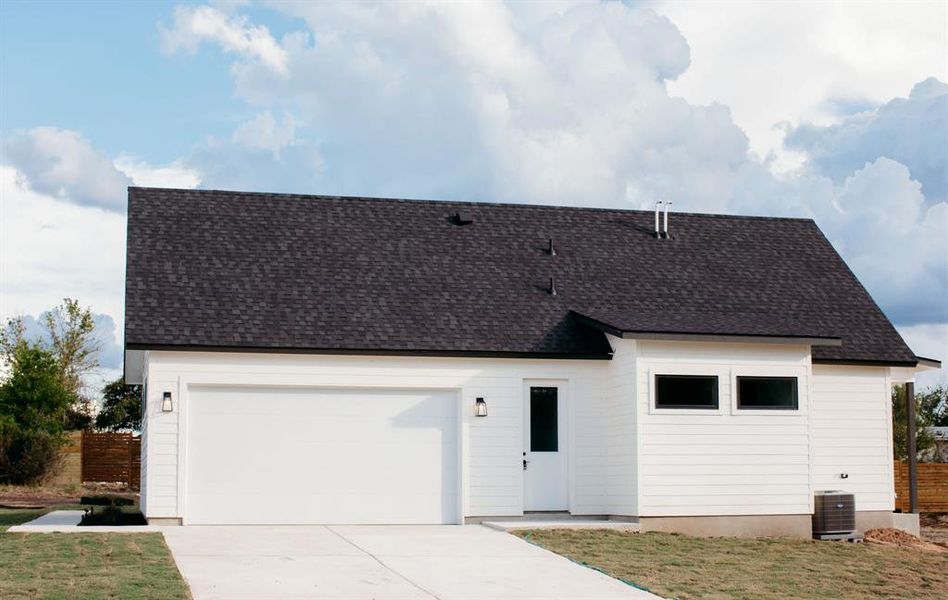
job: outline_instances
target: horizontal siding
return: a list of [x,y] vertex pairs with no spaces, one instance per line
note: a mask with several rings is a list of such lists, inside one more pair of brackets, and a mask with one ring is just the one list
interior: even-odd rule
[[[815,490],[841,489],[855,494],[856,510],[879,510],[890,511],[894,509],[894,488],[891,437],[891,411],[888,373],[886,368],[815,365],[813,369],[811,418],[813,486]],[[840,475],[844,473],[848,475],[844,480]]]
[[606,488],[607,497],[606,512],[616,515],[638,516],[638,448],[637,415],[635,399],[636,382],[635,363],[636,345],[634,341],[609,337],[614,353],[606,392],[608,401],[607,416],[603,423],[602,434],[609,452],[606,461],[608,478]]
[[[636,360],[638,431],[641,438],[638,481],[641,516],[804,514],[809,512],[810,485],[808,407],[809,353],[805,346],[755,346],[739,344],[693,344],[639,341]],[[706,374],[719,376],[719,410],[697,413],[693,411],[656,411],[654,407],[652,379],[656,373]],[[794,375],[799,377],[800,410],[791,412],[757,412],[737,411],[732,382],[737,375],[769,375],[779,376]]]
[[[490,415],[485,419],[474,418],[470,411],[462,412],[462,446],[467,459],[462,475],[462,486],[467,492],[466,516],[502,516],[522,514],[523,388],[524,379],[567,379],[572,416],[571,505],[576,514],[604,513],[607,487],[603,461],[608,452],[600,431],[609,417],[600,383],[610,365],[605,361],[521,360],[337,356],[151,352],[148,365],[149,389],[148,431],[151,436],[146,457],[150,483],[147,492],[148,516],[179,516],[178,420],[185,390],[178,390],[178,381],[209,385],[291,385],[325,387],[439,388],[460,390],[463,406],[473,406],[476,397],[485,397]],[[161,393],[171,390],[176,398],[175,413],[160,414]]]

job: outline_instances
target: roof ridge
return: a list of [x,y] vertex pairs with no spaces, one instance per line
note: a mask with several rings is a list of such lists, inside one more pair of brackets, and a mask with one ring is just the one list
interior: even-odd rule
[[[301,199],[347,200],[356,201],[400,203],[439,204],[457,206],[513,207],[531,209],[554,209],[649,215],[655,212],[650,209],[632,209],[586,206],[486,201],[468,200],[455,200],[412,198],[400,198],[369,196],[355,196],[320,194],[307,194],[288,192],[269,192],[209,189],[170,188],[143,186],[128,186],[129,193],[133,190],[209,194],[226,194],[241,196],[283,197]],[[803,222],[816,223],[811,217],[768,216],[764,215],[741,215],[722,213],[674,212],[674,216],[721,219]]]

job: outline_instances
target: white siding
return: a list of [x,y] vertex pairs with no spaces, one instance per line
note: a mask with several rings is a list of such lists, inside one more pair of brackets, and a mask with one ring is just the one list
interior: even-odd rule
[[[894,511],[894,497],[890,387],[887,369],[879,367],[829,366],[813,366],[811,417],[813,486],[815,490],[843,489],[855,494],[857,510]],[[848,474],[848,479],[840,478],[843,473]]]
[[[143,432],[142,501],[147,517],[182,517],[185,480],[188,388],[193,385],[253,385],[448,389],[458,391],[462,407],[460,428],[462,508],[465,516],[519,515],[522,511],[523,394],[525,380],[556,380],[564,383],[568,402],[570,505],[572,513],[652,516],[810,514],[813,489],[844,489],[855,492],[859,510],[893,509],[888,369],[878,368],[811,366],[808,346],[638,341],[609,338],[616,353],[611,361],[335,356],[227,353],[151,352],[146,356],[147,400]],[[717,374],[720,379],[720,410],[712,412],[656,410],[652,407],[652,379],[656,372]],[[799,379],[799,411],[737,412],[732,381],[738,375],[796,375]],[[490,415],[483,420],[472,416],[475,397],[485,397]],[[160,413],[161,395],[171,390],[176,405],[173,413]]]
[[[603,513],[602,446],[599,433],[604,425],[601,384],[611,361],[378,357],[176,352],[149,352],[148,374],[147,517],[179,516],[178,498],[183,498],[184,476],[178,468],[180,456],[185,454],[186,421],[182,420],[180,436],[178,419],[186,410],[190,385],[285,385],[327,387],[436,388],[459,390],[462,401],[461,427],[462,465],[462,497],[466,497],[465,516],[517,515],[522,513],[523,380],[552,379],[567,381],[569,411],[575,417],[570,450],[571,506],[577,514]],[[490,415],[483,420],[472,416],[475,397],[485,397]],[[174,413],[160,413],[161,394],[171,390],[176,400]]]
[[636,341],[615,338],[610,335],[609,340],[613,347],[614,354],[609,375],[606,381],[608,402],[607,417],[602,425],[601,435],[605,439],[608,451],[606,492],[607,496],[606,513],[615,515],[636,516],[638,512],[637,495],[638,448],[637,415],[635,399],[637,384],[635,372]]
[[[809,350],[807,346],[724,344],[641,341],[637,344],[636,361],[639,448],[638,511],[641,516],[806,514],[810,512],[808,404]],[[655,373],[717,375],[719,379],[719,411],[654,410],[653,381]],[[732,382],[737,375],[797,376],[799,380],[799,411],[737,411]]]

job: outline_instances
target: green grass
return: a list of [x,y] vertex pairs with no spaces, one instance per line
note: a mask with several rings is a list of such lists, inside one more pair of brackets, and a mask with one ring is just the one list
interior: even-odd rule
[[6,533],[10,526],[31,520],[51,509],[0,509],[0,549],[0,599],[62,599],[75,600],[116,598],[160,600],[189,599],[190,593],[180,574],[160,533]]
[[695,538],[673,534],[653,533],[640,534],[602,530],[535,530],[518,534],[545,548],[646,588],[661,596],[682,599],[782,599],[827,598],[849,599],[862,598],[919,599],[948,598],[948,554],[905,548],[859,544],[782,539]]

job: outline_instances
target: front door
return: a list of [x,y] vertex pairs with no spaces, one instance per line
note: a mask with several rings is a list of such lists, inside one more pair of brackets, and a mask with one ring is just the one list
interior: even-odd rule
[[525,415],[523,464],[524,472],[524,511],[564,511],[569,508],[568,491],[566,410],[563,386],[557,383],[528,383],[525,387]]

